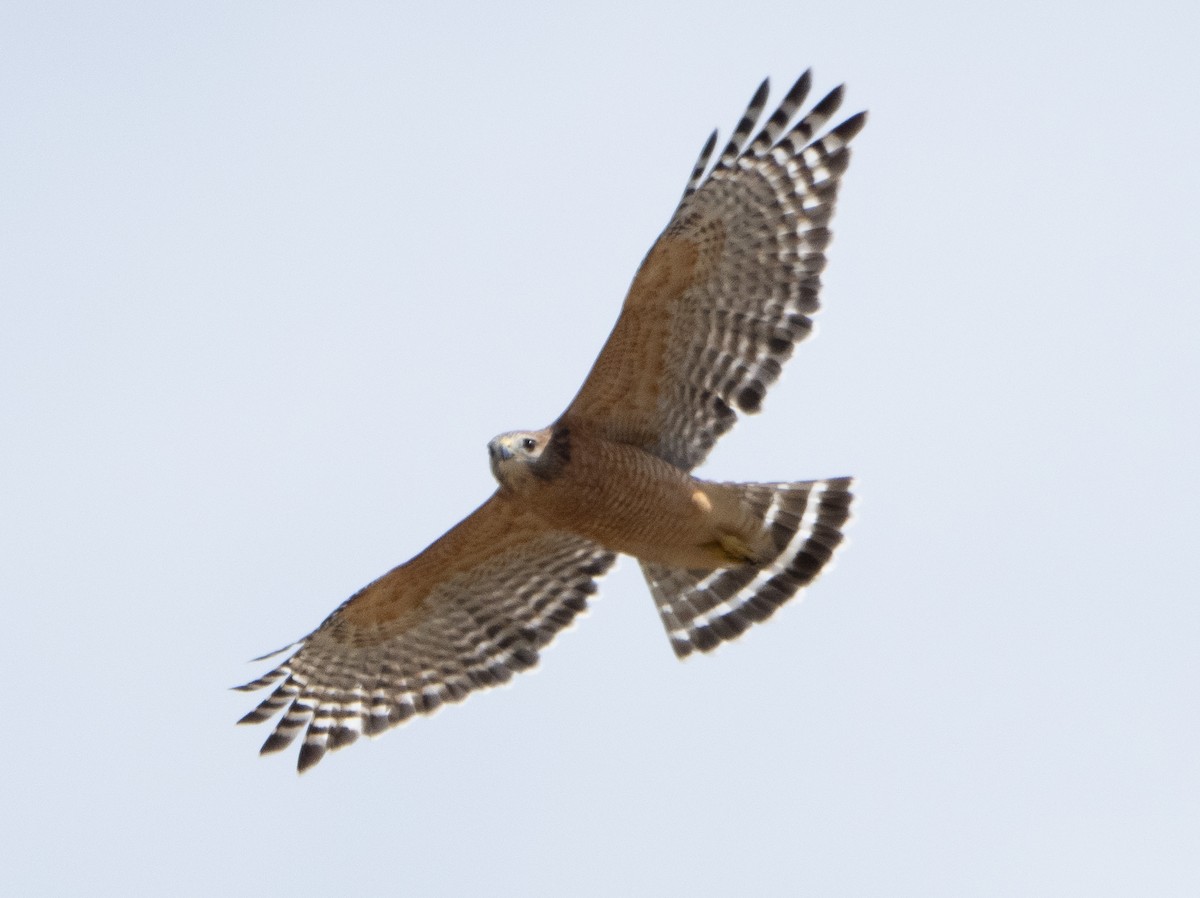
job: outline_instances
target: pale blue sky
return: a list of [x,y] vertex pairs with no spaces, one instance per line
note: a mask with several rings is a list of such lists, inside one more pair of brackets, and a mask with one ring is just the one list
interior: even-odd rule
[[[0,751],[0,867],[11,894],[218,894],[950,896],[1200,894],[1200,683],[1199,520],[1198,29],[1193,4],[746,3],[407,9],[402,4],[6,4],[0,12],[0,453],[0,652],[9,735]],[[764,74],[780,89],[812,64],[818,90],[848,83],[846,110],[871,109],[840,199],[817,337],[802,345],[758,418],[742,421],[701,474],[743,480],[858,475],[860,499],[848,549],[803,600],[714,656],[676,662],[633,562],[607,578],[592,611],[548,650],[537,673],[336,755],[300,778],[292,757],[256,758],[265,729],[232,726],[254,698],[225,690],[264,669],[244,661],[306,633],[349,593],[433,540],[492,490],[484,443],[498,431],[547,424],[572,396],[611,325],[635,267],[672,211],[700,145],[714,125],[727,133]]]

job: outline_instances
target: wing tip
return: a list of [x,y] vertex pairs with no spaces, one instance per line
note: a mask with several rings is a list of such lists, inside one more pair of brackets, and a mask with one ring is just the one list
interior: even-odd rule
[[321,760],[327,752],[327,745],[306,741],[300,748],[297,758],[297,774],[304,774]]

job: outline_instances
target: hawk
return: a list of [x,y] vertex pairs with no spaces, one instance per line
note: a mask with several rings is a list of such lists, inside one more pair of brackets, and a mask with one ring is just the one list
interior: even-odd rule
[[866,122],[862,111],[824,131],[843,100],[840,86],[799,116],[812,82],[806,71],[756,133],[769,91],[765,80],[711,168],[718,133],[710,135],[691,173],[677,210],[637,271],[617,322],[586,380],[566,411],[549,428],[500,434],[487,445],[498,488],[479,508],[413,559],[385,574],[341,604],[311,635],[269,656],[295,651],[269,673],[237,689],[276,688],[240,723],[261,723],[284,711],[261,753],[279,752],[304,733],[297,764],[301,772],[363,734],[372,736],[536,665],[541,650],[580,613],[618,554],[633,555],[640,564],[676,655],[706,652],[767,618],[817,576],[841,541],[851,499],[850,478],[781,483],[707,482],[690,474],[741,413],[756,413],[796,343],[811,331],[838,186],[849,160],[849,144]]

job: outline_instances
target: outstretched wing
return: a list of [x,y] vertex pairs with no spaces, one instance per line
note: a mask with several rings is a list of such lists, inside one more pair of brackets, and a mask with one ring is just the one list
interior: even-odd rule
[[262,748],[263,754],[283,750],[304,730],[298,762],[301,771],[318,762],[327,751],[352,743],[361,732],[373,736],[413,716],[462,699],[474,689],[496,685],[537,663],[539,651],[586,606],[587,596],[595,591],[595,580],[611,566],[615,555],[585,539],[547,527],[497,494],[418,556],[370,584],[340,606],[283,663],[259,679],[237,688],[248,691],[278,683],[273,693],[239,722],[260,723],[287,709]]
[[840,106],[843,88],[834,89],[795,124],[791,123],[810,90],[811,76],[806,71],[752,141],[748,142],[767,99],[768,83],[763,83],[709,175],[704,177],[717,140],[714,132],[702,151],[674,217],[642,263],[615,327],[580,391],[563,416],[563,422],[642,447],[683,468],[694,468],[736,420],[735,410],[758,412],[768,386],[777,378],[795,343],[807,336],[817,301],[839,179],[849,163],[849,143],[865,124],[865,113],[855,114],[819,138],[814,138]]

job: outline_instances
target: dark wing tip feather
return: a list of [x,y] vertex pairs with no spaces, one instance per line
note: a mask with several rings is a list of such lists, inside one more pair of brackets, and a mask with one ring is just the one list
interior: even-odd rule
[[846,85],[842,84],[835,87],[813,107],[812,113],[826,118],[833,114],[840,106],[844,98]]
[[297,769],[298,773],[303,773],[319,762],[326,752],[326,746],[323,744],[319,744],[308,742],[304,742],[299,751],[297,761]]
[[231,690],[236,691],[249,692],[258,690],[270,685],[283,677],[286,672],[281,666],[250,682],[231,687]]
[[338,750],[355,742],[359,735],[357,731],[349,727],[342,725],[336,725],[330,730],[329,737],[329,746],[331,750]]
[[294,740],[294,734],[285,734],[277,731],[271,733],[263,743],[259,751],[260,755],[265,755],[275,753],[286,749]]
[[761,114],[769,94],[769,78],[764,80],[752,97],[748,106],[742,118],[739,122],[722,152],[717,164],[717,168],[728,168],[740,155]]
[[279,649],[270,652],[256,658],[251,659],[249,663],[255,663],[266,660],[279,655],[299,645],[304,640],[298,640],[284,646]]
[[695,164],[684,191],[683,200],[694,193],[701,183],[715,148],[718,137],[718,131],[714,128],[703,147]]
[[852,115],[833,129],[829,134],[834,135],[844,143],[849,143],[865,126],[868,115],[868,111],[864,110]]
[[793,85],[786,97],[784,102],[790,102],[798,104],[802,103],[807,96],[811,89],[812,81],[812,68],[810,67],[801,74]]

